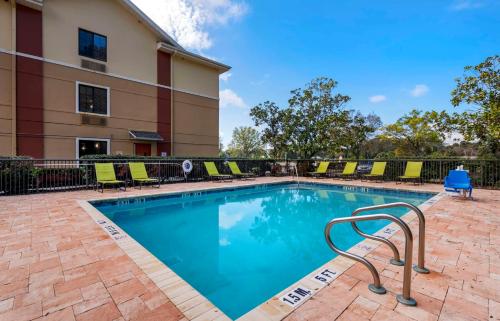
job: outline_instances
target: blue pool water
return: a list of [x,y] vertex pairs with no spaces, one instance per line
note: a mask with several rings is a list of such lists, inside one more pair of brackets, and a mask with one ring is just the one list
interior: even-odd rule
[[[289,286],[336,256],[327,246],[323,234],[324,225],[334,217],[349,216],[354,209],[361,207],[399,201],[420,205],[434,194],[377,190],[318,184],[288,184],[276,184],[218,191],[182,194],[106,202],[97,202],[93,205],[189,283],[231,318],[235,319]],[[354,233],[349,223],[333,227],[337,246],[347,249],[362,240]],[[375,232],[389,223],[382,221],[360,222],[364,231]],[[406,213],[405,209],[390,209],[383,212],[399,215]]]

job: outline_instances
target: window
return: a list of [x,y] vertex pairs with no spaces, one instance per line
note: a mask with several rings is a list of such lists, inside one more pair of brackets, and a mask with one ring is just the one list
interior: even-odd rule
[[109,154],[109,148],[110,143],[108,139],[83,138],[77,138],[76,142],[77,144],[76,158],[80,158],[86,155],[90,155]]
[[105,61],[107,60],[107,37],[88,31],[83,29],[79,29],[79,55],[98,60]]
[[101,87],[93,85],[81,83],[77,82],[77,112],[84,113],[91,113],[101,115],[109,116],[109,88],[105,87]]

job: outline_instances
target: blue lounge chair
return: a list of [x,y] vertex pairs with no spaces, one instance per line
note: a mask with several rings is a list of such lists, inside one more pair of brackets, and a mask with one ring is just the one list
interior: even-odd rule
[[469,193],[469,197],[471,198],[472,191],[473,189],[470,178],[467,172],[462,170],[450,170],[448,174],[444,180],[444,185],[445,191],[458,193],[461,189],[462,190]]

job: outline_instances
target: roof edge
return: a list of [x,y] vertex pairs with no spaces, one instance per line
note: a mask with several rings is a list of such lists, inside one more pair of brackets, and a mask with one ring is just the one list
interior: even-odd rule
[[187,59],[201,64],[207,66],[217,69],[221,74],[231,69],[231,67],[227,65],[211,59],[202,56],[188,51],[182,48],[177,48],[170,45],[166,43],[160,42],[157,45],[157,49],[164,52],[171,54],[175,56],[179,56]]
[[[159,37],[160,41],[157,45],[157,50],[163,51],[171,54],[180,56],[190,60],[216,69],[221,73],[223,73],[231,69],[231,67],[227,65],[194,53],[187,51],[150,18],[130,0],[118,0],[128,11],[134,15]],[[19,4],[24,5],[37,10],[43,10],[43,0],[12,0]]]
[[[120,3],[139,19],[140,21],[145,23],[145,25],[151,29],[161,40],[173,44],[173,47],[180,49],[183,49],[181,45],[178,43],[159,26],[148,16],[138,7],[130,0],[120,0]],[[34,1],[30,0],[28,1]]]
[[43,9],[43,0],[16,0],[15,2],[18,4],[34,9],[40,11]]

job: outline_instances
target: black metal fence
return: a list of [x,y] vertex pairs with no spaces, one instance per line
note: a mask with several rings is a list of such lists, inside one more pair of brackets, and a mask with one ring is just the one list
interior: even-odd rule
[[[161,184],[191,181],[200,181],[209,179],[202,161],[213,161],[222,173],[230,172],[223,159],[191,159],[193,166],[192,170],[189,174],[185,174],[182,168],[182,162],[186,159],[160,159],[156,158],[146,159],[122,159],[62,160],[5,158],[0,160],[0,195],[13,195],[55,191],[63,191],[96,188],[95,163],[113,163],[117,179],[131,183],[131,177],[128,165],[129,162],[144,162],[149,176],[160,180]],[[237,160],[241,170],[246,172],[250,171],[259,176],[264,175],[266,171],[270,170],[274,161],[260,160],[248,160]]]
[[[399,176],[403,175],[408,161],[423,161],[421,176],[421,181],[425,183],[431,183],[442,184],[449,171],[455,169],[459,166],[463,166],[463,169],[468,171],[474,187],[481,188],[500,189],[500,160],[459,159],[393,159],[389,160],[353,160],[333,161],[329,167],[329,171],[334,177],[337,173],[341,173],[347,161],[358,161],[358,176],[369,172],[374,161],[383,161],[387,163],[383,179],[387,181],[397,181]],[[300,172],[300,162],[299,164],[299,173],[304,175],[304,171]]]
[[[203,164],[204,161],[214,161],[217,167],[221,173],[231,173],[226,163],[227,159],[214,158],[210,159],[191,159],[194,169],[187,175],[182,169],[182,163],[185,159],[168,158],[134,159],[53,160],[37,159],[2,158],[0,162],[0,195],[13,195],[55,191],[62,191],[95,188],[96,181],[94,163],[99,162],[109,162],[114,164],[117,179],[130,182],[130,173],[126,163],[136,161],[143,161],[150,177],[158,178],[162,184],[191,181],[200,181],[209,179]],[[500,189],[500,160],[441,159],[423,159],[422,182],[433,183],[442,183],[449,170],[461,165],[470,172],[474,187]],[[274,176],[295,175],[304,176],[318,165],[319,160],[283,160],[261,159],[235,159],[242,172],[252,172],[258,176],[270,175]],[[387,163],[384,180],[390,181],[397,180],[399,175],[403,175],[408,159],[383,160]],[[335,176],[343,170],[346,162],[351,160],[331,160],[327,176]],[[358,160],[358,175],[369,172],[374,160]]]

